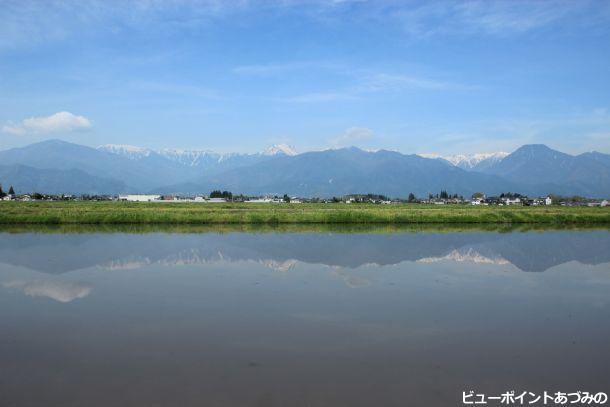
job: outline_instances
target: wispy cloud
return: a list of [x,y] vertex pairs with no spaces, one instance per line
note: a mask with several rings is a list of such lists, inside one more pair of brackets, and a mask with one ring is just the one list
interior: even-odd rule
[[421,134],[417,139],[417,145],[412,148],[414,152],[424,152],[431,151],[444,154],[467,153],[479,153],[483,151],[512,151],[524,144],[542,143],[566,152],[576,154],[591,150],[610,151],[610,138],[607,130],[610,126],[610,114],[603,108],[598,108],[590,111],[586,111],[554,117],[524,118],[514,118],[507,117],[473,121],[459,124],[451,123],[437,127],[428,126],[424,129],[407,126],[401,130],[412,134]]
[[312,103],[322,103],[344,101],[354,101],[359,99],[358,95],[354,94],[350,92],[313,92],[299,95],[292,96],[281,98],[275,98],[274,100],[278,102],[293,103],[301,103],[305,104]]
[[66,111],[62,111],[49,116],[39,117],[33,117],[23,120],[19,123],[8,123],[2,127],[2,132],[15,135],[36,134],[42,134],[62,132],[66,133],[70,132],[87,130],[92,127],[91,121],[83,116],[75,115]]
[[249,65],[243,65],[232,68],[233,73],[242,75],[265,76],[285,74],[297,71],[324,70],[329,70],[338,71],[345,69],[341,64],[325,61],[292,61],[294,62],[278,63],[255,64]]
[[197,29],[216,18],[220,18],[252,8],[252,2],[243,0],[228,1],[210,0],[134,0],[122,2],[99,0],[8,0],[3,2],[0,8],[0,49],[34,45],[56,41],[94,31],[100,31],[110,34],[128,30],[149,29],[165,32]]
[[610,3],[603,1],[542,0],[538,1],[496,0],[484,0],[463,1],[453,0],[396,2],[392,1],[331,0],[236,0],[232,1],[210,0],[135,0],[122,2],[101,0],[4,0],[0,9],[0,48],[9,48],[60,40],[96,30],[110,34],[123,31],[155,28],[156,32],[170,33],[197,30],[218,19],[229,18],[241,13],[289,13],[301,15],[311,21],[327,24],[331,21],[346,23],[366,21],[384,24],[400,24],[408,35],[420,38],[436,35],[474,34],[499,35],[519,34],[566,21],[573,27],[583,28],[599,25],[607,25],[610,15]]
[[[416,37],[427,37],[435,35],[478,35],[482,34],[498,36],[503,36],[524,33],[562,22],[565,18],[570,17],[570,23],[580,26],[588,26],[598,24],[608,20],[608,5],[602,2],[554,0],[534,1],[536,2],[508,0],[486,1],[478,0],[465,2],[461,1],[450,0],[431,2],[417,3],[388,12],[402,23],[406,32]],[[601,13],[594,13],[592,19],[590,14],[585,18],[582,13],[593,8],[602,8]]]
[[444,81],[440,81],[424,77],[399,74],[354,72],[351,76],[353,84],[342,89],[307,93],[276,99],[278,101],[292,103],[320,103],[342,101],[355,101],[363,99],[371,94],[401,92],[412,90],[429,91],[452,91],[473,90],[479,88],[475,86]]
[[331,140],[332,146],[337,147],[347,146],[356,144],[359,142],[371,140],[375,137],[375,133],[371,129],[364,127],[350,127],[338,136]]
[[462,84],[440,81],[427,78],[407,75],[397,74],[380,73],[362,77],[358,90],[362,92],[377,92],[393,90],[415,89],[434,90],[449,90],[472,89],[475,87]]
[[196,85],[165,82],[143,81],[137,81],[129,84],[130,88],[138,91],[162,94],[187,95],[194,96],[201,98],[218,100],[223,98],[219,94],[219,93],[211,89]]

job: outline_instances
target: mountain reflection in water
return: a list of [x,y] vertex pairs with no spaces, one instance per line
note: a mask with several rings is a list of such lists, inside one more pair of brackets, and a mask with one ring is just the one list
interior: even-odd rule
[[0,233],[0,406],[90,407],[309,406],[461,406],[462,392],[472,390],[494,396],[510,390],[538,392],[609,391],[610,356],[610,230],[565,230],[498,233],[478,230],[375,233],[362,230],[352,234],[332,231],[243,233],[224,230],[220,233],[36,233]]
[[0,234],[0,261],[47,273],[58,274],[94,266],[110,269],[131,269],[154,264],[167,266],[207,264],[222,261],[256,261],[281,271],[289,271],[297,262],[351,268],[367,265],[387,266],[407,261],[429,262],[446,261],[512,265],[522,271],[541,272],[560,264],[575,261],[585,264],[597,264],[610,262],[610,233],[606,231],[547,231],[549,232],[505,233],[481,232],[372,234],[362,233],[281,233],[129,234],[40,234],[34,233],[12,234]]

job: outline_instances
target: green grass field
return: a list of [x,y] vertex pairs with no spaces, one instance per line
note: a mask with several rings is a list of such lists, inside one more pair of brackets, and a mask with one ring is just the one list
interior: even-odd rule
[[289,224],[496,224],[542,224],[565,225],[590,224],[610,224],[610,207],[601,208],[548,206],[544,207],[512,207],[453,205],[414,205],[322,204],[248,204],[244,203],[224,204],[196,203],[138,203],[116,202],[0,202],[0,224],[8,225],[43,224],[95,224],[118,225],[122,224],[159,225],[253,224],[266,225]]

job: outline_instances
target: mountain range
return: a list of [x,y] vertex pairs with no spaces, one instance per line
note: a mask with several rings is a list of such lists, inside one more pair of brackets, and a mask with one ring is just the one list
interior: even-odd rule
[[361,193],[376,193],[396,197],[404,197],[411,192],[421,197],[444,190],[466,196],[478,191],[493,194],[504,192],[519,192],[533,196],[550,194],[579,195],[598,198],[610,196],[610,155],[597,152],[571,155],[554,150],[544,145],[525,145],[510,153],[499,153],[447,156],[404,154],[394,151],[365,151],[355,147],[298,153],[286,145],[276,145],[260,153],[246,154],[231,153],[223,154],[205,150],[182,150],[174,149],[156,150],[124,145],[106,145],[94,148],[56,140],[48,140],[24,147],[0,151],[0,184],[14,186],[17,193],[33,192],[81,194],[155,193],[164,194],[206,194],[215,188],[252,195],[281,194],[324,197]]
[[256,163],[277,155],[284,155],[293,156],[297,154],[291,147],[285,144],[274,145],[259,153],[249,154],[230,153],[222,154],[207,150],[166,149],[158,150],[154,150],[136,146],[126,145],[107,144],[97,147],[97,150],[123,156],[138,161],[147,161],[165,159],[189,167],[197,168],[207,173],[211,171],[216,172],[224,169],[228,169]]

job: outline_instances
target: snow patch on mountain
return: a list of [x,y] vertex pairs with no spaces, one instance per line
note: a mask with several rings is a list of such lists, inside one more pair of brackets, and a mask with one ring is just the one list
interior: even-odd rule
[[494,152],[492,153],[485,153],[463,154],[449,155],[445,156],[436,154],[419,154],[420,156],[425,158],[442,159],[450,163],[455,166],[468,170],[476,169],[483,166],[488,167],[500,161],[510,154],[506,152]]
[[174,149],[165,149],[157,151],[157,153],[162,156],[173,161],[192,167],[197,166],[203,162],[206,161],[220,162],[222,159],[222,155],[208,150],[196,150]]
[[103,151],[114,154],[122,155],[127,157],[131,159],[138,159],[150,156],[153,152],[153,150],[146,148],[137,146],[122,144],[108,144],[97,147],[98,150]]
[[208,150],[186,149],[167,149],[155,150],[131,145],[115,144],[107,144],[97,147],[98,150],[107,152],[124,156],[130,159],[137,160],[156,154],[187,166],[197,166],[205,162],[209,163],[212,162],[219,163],[236,157],[285,155],[290,156],[298,155],[293,148],[286,144],[280,144],[274,145],[259,153],[250,154],[230,153],[223,154]]
[[297,155],[297,153],[293,148],[286,144],[281,143],[283,144],[277,144],[270,147],[266,149],[263,153],[265,155],[271,155],[284,154],[289,156],[293,156]]
[[447,261],[456,262],[464,262],[478,264],[508,265],[510,262],[501,256],[489,257],[482,254],[472,248],[465,249],[455,249],[448,253],[447,255],[439,257],[428,257],[417,260],[417,262],[424,263],[434,263]]

